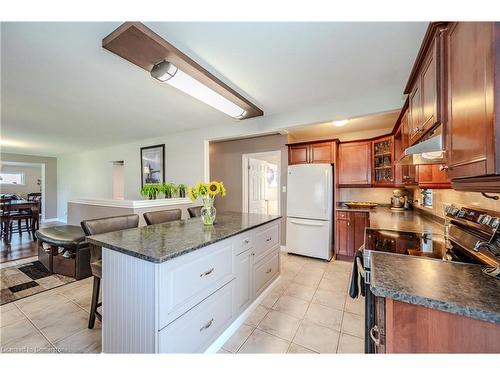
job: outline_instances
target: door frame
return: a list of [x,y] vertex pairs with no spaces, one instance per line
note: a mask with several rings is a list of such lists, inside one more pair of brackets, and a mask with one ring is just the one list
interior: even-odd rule
[[277,203],[278,211],[278,215],[281,215],[281,175],[282,171],[281,154],[281,150],[275,150],[273,151],[259,152],[242,154],[242,212],[249,213],[249,180],[248,176],[249,168],[249,159],[251,158],[258,159],[260,155],[260,157],[272,155],[278,155],[278,173],[277,178],[278,192]]

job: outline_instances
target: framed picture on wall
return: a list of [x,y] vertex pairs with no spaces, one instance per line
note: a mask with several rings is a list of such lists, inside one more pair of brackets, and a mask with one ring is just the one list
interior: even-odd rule
[[152,146],[144,147],[140,148],[141,158],[141,187],[148,183],[165,183],[165,144]]

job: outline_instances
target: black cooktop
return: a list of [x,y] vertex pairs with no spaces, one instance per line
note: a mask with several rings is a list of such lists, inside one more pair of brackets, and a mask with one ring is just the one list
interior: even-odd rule
[[418,256],[448,261],[453,261],[469,263],[478,263],[472,259],[457,248],[448,248],[446,239],[443,235],[431,233],[426,233],[366,228],[365,234],[365,249],[369,250],[399,254],[414,256]]

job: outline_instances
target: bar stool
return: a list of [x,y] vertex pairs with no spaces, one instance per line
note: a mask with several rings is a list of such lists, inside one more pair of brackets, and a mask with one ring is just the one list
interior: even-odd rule
[[[137,228],[139,223],[139,216],[135,214],[131,215],[128,215],[104,218],[81,221],[81,226],[86,236],[118,231],[121,230],[133,228]],[[100,283],[102,276],[102,247],[90,243],[90,265],[93,277],[93,289],[91,301],[91,309],[89,319],[88,328],[91,329],[94,327],[96,317],[102,322],[102,316],[97,310],[102,304],[99,300]]]
[[144,213],[143,215],[147,225],[152,225],[164,223],[174,221],[180,220],[182,215],[181,209],[173,209],[169,210],[165,210]]
[[189,214],[190,218],[199,217],[201,216],[201,210],[202,206],[197,206],[195,207],[191,207],[187,209]]

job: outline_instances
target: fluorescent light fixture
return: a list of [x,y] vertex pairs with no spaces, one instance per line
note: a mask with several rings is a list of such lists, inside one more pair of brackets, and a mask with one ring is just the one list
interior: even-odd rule
[[179,69],[173,64],[167,61],[163,61],[153,66],[153,67],[150,73],[152,77],[162,82],[165,82],[191,96],[230,116],[237,119],[245,117],[247,111],[235,104],[189,75]]
[[332,122],[334,126],[341,127],[346,125],[349,121],[348,119],[346,119],[342,120],[334,121]]

